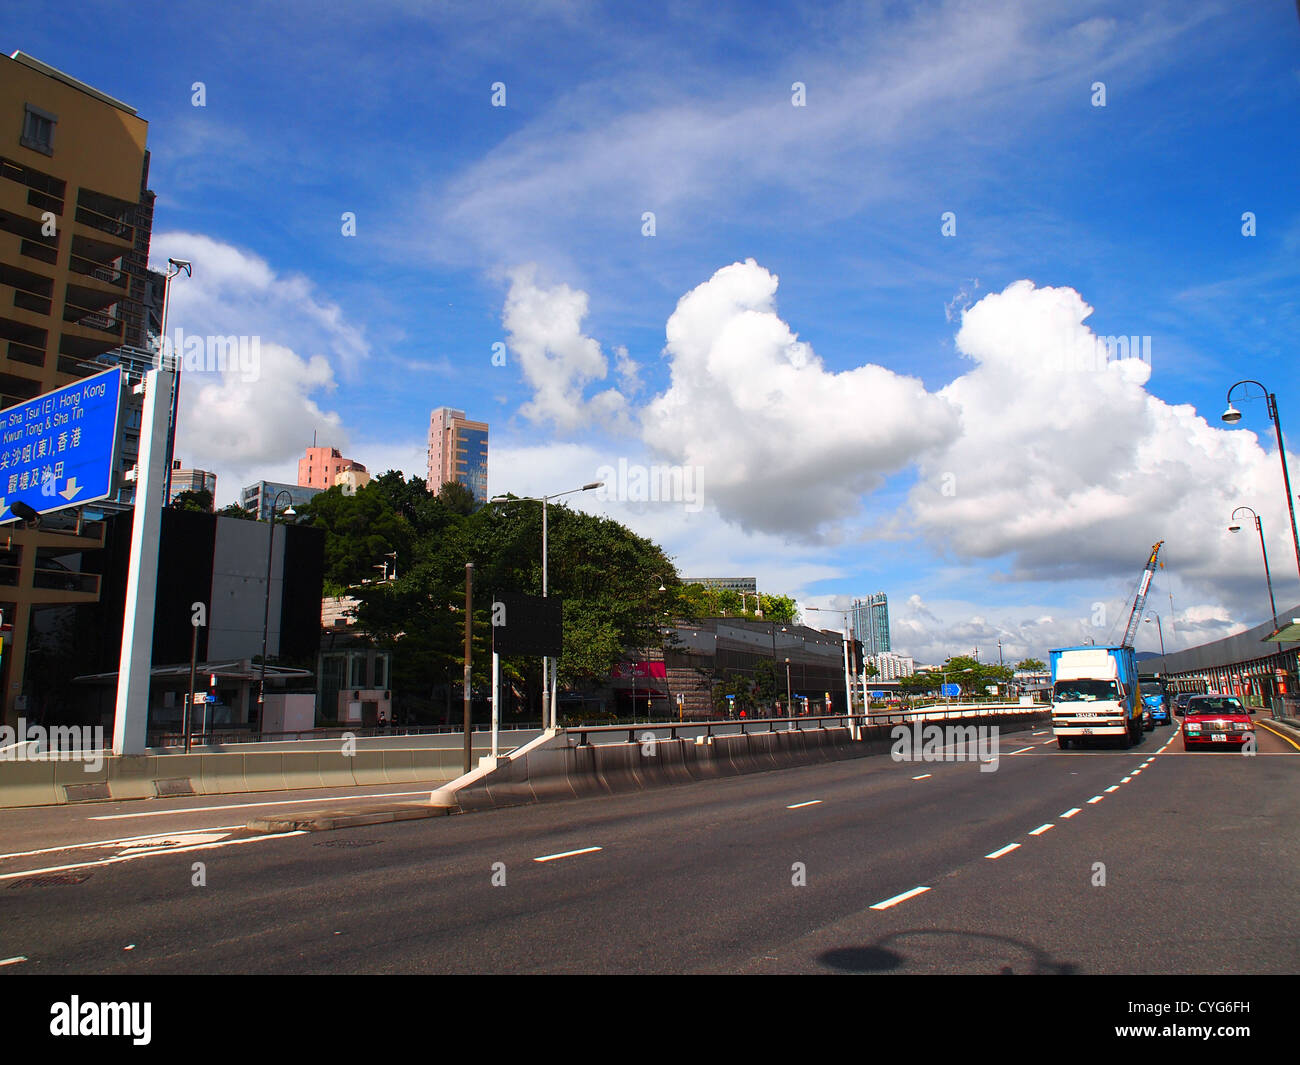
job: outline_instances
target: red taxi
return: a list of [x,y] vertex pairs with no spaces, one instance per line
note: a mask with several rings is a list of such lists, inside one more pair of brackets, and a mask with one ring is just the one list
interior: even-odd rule
[[1202,748],[1218,749],[1239,748],[1248,740],[1254,742],[1254,724],[1250,717],[1251,712],[1237,697],[1224,695],[1198,695],[1190,699],[1184,709],[1176,712],[1184,718],[1182,729],[1184,751]]

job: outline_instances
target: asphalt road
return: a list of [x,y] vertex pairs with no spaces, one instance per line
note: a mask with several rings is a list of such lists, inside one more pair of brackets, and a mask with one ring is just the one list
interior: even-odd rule
[[[1289,912],[1300,866],[1300,753],[1261,728],[1258,755],[1183,753],[1172,729],[1163,726],[1132,750],[1059,751],[1048,729],[1006,736],[996,772],[969,762],[897,762],[875,757],[617,796],[317,834],[251,837],[237,831],[105,847],[98,865],[1,880],[0,973],[599,972],[1291,973],[1300,965],[1300,940]],[[81,864],[83,851],[0,860],[0,871]],[[195,886],[195,862],[203,862],[204,886]]]

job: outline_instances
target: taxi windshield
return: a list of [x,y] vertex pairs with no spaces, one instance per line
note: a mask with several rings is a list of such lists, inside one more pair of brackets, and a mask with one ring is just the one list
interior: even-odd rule
[[1118,689],[1115,681],[1081,679],[1077,680],[1058,681],[1054,688],[1053,700],[1059,702],[1090,702],[1102,700],[1114,701],[1118,699]]
[[1234,713],[1239,714],[1244,712],[1239,699],[1231,697],[1199,696],[1189,701],[1186,712],[1193,715],[1224,713]]

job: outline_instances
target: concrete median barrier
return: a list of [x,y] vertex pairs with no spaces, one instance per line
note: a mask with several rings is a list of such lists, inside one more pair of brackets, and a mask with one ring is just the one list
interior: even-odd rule
[[44,760],[0,761],[0,804],[9,807],[20,807],[58,804],[65,801],[62,789],[55,783],[55,769],[56,763]]

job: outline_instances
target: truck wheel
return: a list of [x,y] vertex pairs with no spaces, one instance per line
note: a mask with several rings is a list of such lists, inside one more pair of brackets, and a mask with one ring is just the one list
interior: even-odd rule
[[1058,745],[1059,749],[1066,750],[1070,748],[1070,739],[1066,737],[1058,737]]

